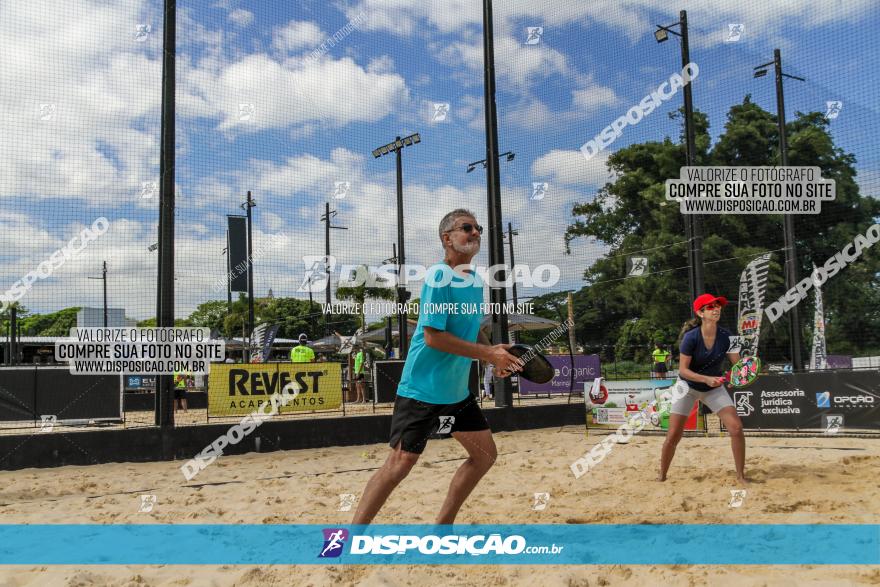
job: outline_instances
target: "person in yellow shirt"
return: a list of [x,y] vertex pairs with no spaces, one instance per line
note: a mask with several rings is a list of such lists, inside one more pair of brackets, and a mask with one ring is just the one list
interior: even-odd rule
[[653,367],[654,377],[661,379],[665,379],[667,375],[667,364],[671,355],[663,346],[658,343],[652,353]]
[[174,390],[175,410],[182,408],[184,412],[187,412],[187,398],[186,396],[192,375],[187,372],[174,372],[173,377]]
[[356,392],[356,399],[355,403],[366,403],[365,394],[365,376],[364,369],[365,355],[363,349],[358,349],[354,359],[354,377]]
[[290,354],[290,359],[292,363],[310,363],[315,362],[315,352],[306,344],[308,339],[306,333],[299,334],[298,345],[292,348]]

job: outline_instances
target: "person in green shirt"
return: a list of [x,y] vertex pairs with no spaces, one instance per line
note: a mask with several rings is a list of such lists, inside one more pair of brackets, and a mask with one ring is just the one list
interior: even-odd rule
[[366,403],[365,394],[364,353],[363,349],[358,349],[354,361],[354,376],[356,391],[357,394],[355,403]]
[[653,370],[656,378],[665,379],[667,375],[667,363],[670,357],[670,353],[663,346],[658,343],[652,353],[653,366]]
[[315,354],[313,350],[306,345],[308,338],[306,333],[299,334],[298,345],[292,348],[290,354],[290,359],[292,363],[310,363],[315,362]]

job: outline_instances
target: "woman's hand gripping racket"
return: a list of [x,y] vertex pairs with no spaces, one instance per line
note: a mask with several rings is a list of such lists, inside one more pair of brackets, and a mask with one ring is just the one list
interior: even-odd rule
[[721,378],[722,382],[728,384],[733,388],[740,388],[748,386],[758,378],[761,367],[760,359],[754,356],[748,356],[743,358],[734,365],[729,372],[724,374]]

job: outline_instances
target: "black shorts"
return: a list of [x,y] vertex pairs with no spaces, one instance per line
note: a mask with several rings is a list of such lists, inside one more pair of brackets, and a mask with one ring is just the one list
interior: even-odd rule
[[185,388],[174,388],[174,399],[186,399],[186,395],[187,391]]
[[[395,448],[400,442],[402,450],[418,454],[422,453],[430,436],[435,433],[446,435],[455,432],[471,432],[491,429],[474,397],[469,393],[467,398],[456,404],[432,404],[398,395],[396,398],[392,417],[390,447]],[[446,420],[450,416],[454,420]]]
[[666,364],[665,362],[663,363],[655,363],[654,370],[656,372],[666,372],[667,370]]
[[356,381],[363,381],[365,378],[364,374],[362,373],[358,374],[357,374],[355,378]]

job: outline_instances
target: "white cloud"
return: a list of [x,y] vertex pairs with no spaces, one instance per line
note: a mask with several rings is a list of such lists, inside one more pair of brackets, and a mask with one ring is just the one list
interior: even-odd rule
[[[507,27],[540,26],[545,27],[545,37],[552,37],[552,28],[575,24],[586,28],[598,24],[626,35],[632,41],[651,35],[659,12],[666,13],[659,19],[669,23],[677,18],[679,9],[686,9],[692,26],[696,29],[699,23],[718,23],[718,35],[712,34],[712,42],[717,42],[727,23],[745,23],[747,36],[751,25],[760,28],[753,33],[763,39],[779,35],[783,28],[799,28],[806,31],[830,22],[850,22],[860,18],[875,4],[870,0],[852,0],[848,2],[829,2],[825,0],[805,0],[798,2],[787,0],[767,0],[759,2],[720,3],[715,0],[684,0],[673,8],[653,0],[634,0],[624,3],[615,0],[571,1],[548,4],[525,0],[509,0],[494,4],[496,34]],[[449,34],[482,28],[481,3],[468,0],[445,1],[441,10],[435,4],[421,0],[363,0],[345,9],[350,18],[363,10],[369,15],[365,26],[373,30],[383,30],[406,36],[425,35],[425,25],[443,34]],[[695,34],[692,38],[695,44],[702,42]]]
[[231,11],[228,16],[229,20],[238,26],[245,27],[251,24],[254,19],[253,13],[244,9],[238,8]]
[[572,102],[573,106],[581,110],[580,115],[588,115],[593,114],[603,107],[616,105],[619,101],[618,97],[612,89],[608,87],[596,84],[591,84],[590,86],[572,91]]
[[609,153],[605,151],[599,153],[588,161],[580,151],[553,150],[537,158],[532,165],[532,175],[537,178],[544,178],[552,184],[556,183],[568,186],[579,186],[600,188],[613,177],[607,167]]
[[[331,126],[343,126],[352,122],[375,122],[393,112],[399,104],[408,101],[409,95],[404,80],[400,75],[388,73],[369,73],[350,59],[309,61],[305,66],[289,60],[283,64],[264,54],[251,54],[216,70],[188,71],[183,77],[184,82],[193,84],[192,93],[203,110],[202,114],[221,118],[217,129],[251,133],[272,128],[287,128],[315,121]],[[253,104],[253,112],[244,120],[241,115],[241,104]]]
[[[560,52],[546,46],[525,46],[522,41],[507,34],[496,34],[495,45],[495,63],[497,76],[515,89],[521,91],[535,81],[557,75],[565,77],[570,76],[572,72],[565,56]],[[431,44],[431,52],[436,55],[438,60],[454,69],[463,68],[467,69],[474,84],[481,84],[484,58],[481,34],[469,33],[465,40],[448,43],[438,41]]]
[[312,49],[318,46],[327,36],[316,23],[309,21],[298,21],[292,20],[282,27],[277,28],[274,32],[272,44],[277,49],[288,52],[297,51],[303,49]]

